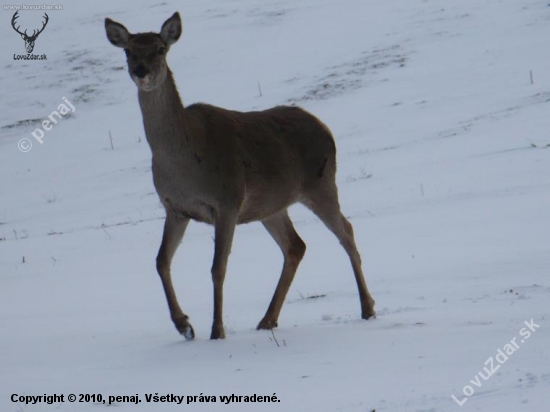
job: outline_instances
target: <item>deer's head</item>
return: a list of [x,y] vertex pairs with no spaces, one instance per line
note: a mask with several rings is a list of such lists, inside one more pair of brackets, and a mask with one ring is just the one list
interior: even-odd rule
[[44,30],[49,20],[49,16],[45,13],[44,19],[43,26],[40,30],[33,30],[33,33],[30,37],[27,33],[27,29],[23,32],[19,31],[19,26],[15,28],[16,20],[18,17],[18,11],[16,11],[12,18],[12,26],[15,31],[20,34],[25,42],[25,47],[28,54],[32,53],[34,48],[35,42],[40,33]]
[[114,45],[124,49],[127,57],[127,63],[130,76],[140,90],[145,91],[150,91],[161,85],[166,78],[168,71],[166,60],[166,54],[172,44],[176,42],[181,35],[182,29],[182,25],[179,13],[176,12],[163,24],[160,33],[143,33],[131,34],[123,25],[108,18],[105,19],[105,27],[108,40]]

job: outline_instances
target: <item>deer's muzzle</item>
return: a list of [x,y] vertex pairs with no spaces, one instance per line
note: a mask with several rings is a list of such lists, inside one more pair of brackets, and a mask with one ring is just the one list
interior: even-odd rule
[[139,78],[142,79],[147,75],[149,71],[147,69],[144,65],[138,65],[133,69],[132,73]]

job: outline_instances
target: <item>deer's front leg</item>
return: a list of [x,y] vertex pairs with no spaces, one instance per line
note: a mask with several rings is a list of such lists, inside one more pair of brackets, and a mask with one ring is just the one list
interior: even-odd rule
[[211,334],[211,339],[225,339],[225,333],[223,323],[223,287],[228,259],[230,253],[235,229],[237,222],[237,213],[230,213],[226,211],[216,219],[215,230],[215,250],[212,271],[212,275],[214,294],[214,316]]
[[163,286],[170,312],[171,318],[177,330],[188,340],[195,339],[194,331],[188,320],[188,316],[181,310],[173,287],[170,268],[172,259],[181,241],[189,222],[189,219],[178,216],[167,210],[167,215],[165,223],[163,237],[161,246],[157,256],[157,270],[161,278]]

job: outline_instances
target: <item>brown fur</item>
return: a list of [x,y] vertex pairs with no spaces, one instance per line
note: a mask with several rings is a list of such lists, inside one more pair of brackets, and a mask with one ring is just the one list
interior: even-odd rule
[[279,106],[264,111],[236,112],[205,104],[196,104],[184,108],[165,58],[165,53],[181,34],[181,20],[176,12],[163,26],[160,33],[131,34],[120,24],[106,18],[107,36],[113,44],[127,51],[129,73],[138,86],[138,96],[147,138],[152,150],[154,184],[167,213],[162,243],[157,258],[157,268],[164,287],[172,319],[177,329],[188,339],[193,339],[194,333],[187,316],[180,308],[171,281],[170,264],[190,219],[215,225],[215,249],[212,275],[214,286],[214,316],[211,339],[224,338],[223,316],[223,284],[234,231],[237,224],[260,220],[279,246],[284,256],[284,263],[280,279],[266,314],[257,329],[270,329],[276,326],[280,310],[306,247],[294,229],[287,212],[289,205],[299,202],[311,209],[337,237],[350,257],[359,292],[363,319],[374,316],[374,301],[368,291],[361,267],[361,260],[354,241],[352,226],[341,213],[335,181],[336,165],[336,148],[330,130],[313,115],[297,107]]

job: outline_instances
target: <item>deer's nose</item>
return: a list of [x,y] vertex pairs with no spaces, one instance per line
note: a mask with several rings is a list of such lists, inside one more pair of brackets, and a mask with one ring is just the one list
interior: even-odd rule
[[148,73],[148,72],[147,68],[143,65],[140,64],[134,68],[133,73],[135,75],[139,78],[141,79],[145,77]]

